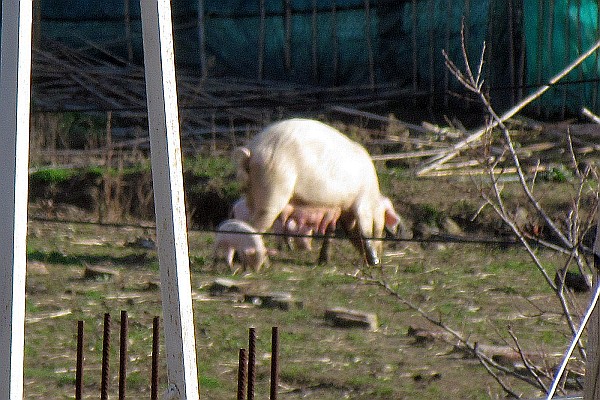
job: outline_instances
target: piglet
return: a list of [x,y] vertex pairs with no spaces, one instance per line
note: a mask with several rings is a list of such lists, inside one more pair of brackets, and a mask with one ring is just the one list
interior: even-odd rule
[[[305,236],[313,234],[313,229],[303,224],[303,226],[297,221],[293,220],[295,208],[290,205],[284,209],[280,217],[275,220],[271,229],[274,234],[278,236],[279,248],[284,242],[290,250],[293,248],[291,240],[287,235],[301,235],[294,238],[294,243],[297,248],[303,250],[312,250],[312,239]],[[248,208],[246,198],[243,196],[233,204],[232,211],[233,218],[247,222],[250,220],[250,211]]]
[[217,232],[214,247],[213,266],[216,266],[219,257],[225,255],[227,263],[233,273],[238,272],[234,267],[234,255],[237,252],[242,265],[241,267],[243,272],[250,270],[258,272],[263,264],[269,266],[268,253],[261,236],[247,223],[243,221],[235,219],[228,219],[220,224],[217,228]]

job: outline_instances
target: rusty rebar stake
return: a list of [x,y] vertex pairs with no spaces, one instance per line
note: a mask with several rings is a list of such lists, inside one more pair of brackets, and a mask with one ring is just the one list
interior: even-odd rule
[[118,400],[125,400],[126,387],[127,353],[128,345],[127,347],[128,333],[128,316],[127,311],[122,310],[121,313],[120,340],[120,351],[119,374],[119,389]]
[[102,352],[102,358],[101,381],[101,400],[108,400],[109,375],[110,371],[109,366],[110,338],[110,334],[111,318],[109,313],[104,313],[104,326]]
[[83,347],[84,329],[83,331],[84,321],[78,321],[77,328],[77,341],[76,364],[76,369],[75,392],[75,400],[82,400],[83,378]]
[[157,315],[153,320],[153,327],[152,350],[152,362],[151,385],[151,400],[158,400],[158,385],[159,381],[158,376],[158,369],[159,347],[159,318]]
[[256,332],[255,328],[249,328],[249,341],[248,368],[247,391],[247,400],[254,400],[254,387],[256,376]]
[[245,392],[247,377],[247,354],[246,349],[242,348],[239,351],[238,379],[237,394],[237,400],[244,400],[245,396]]
[[279,382],[278,379],[278,373],[279,365],[278,367],[279,344],[279,340],[278,327],[272,327],[272,338],[271,361],[271,373],[270,396],[270,400],[277,400],[277,390]]

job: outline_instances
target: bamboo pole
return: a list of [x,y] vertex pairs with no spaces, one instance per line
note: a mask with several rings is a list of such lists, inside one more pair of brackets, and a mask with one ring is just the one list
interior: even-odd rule
[[130,1],[131,0],[124,0],[124,17],[125,37],[127,49],[128,61],[131,62],[133,61],[133,49],[131,29]]
[[262,80],[264,76],[264,64],[265,42],[265,33],[266,15],[265,0],[259,0],[259,10],[260,14],[259,18],[259,26],[258,49],[258,80]]
[[292,67],[291,62],[291,54],[292,40],[291,29],[292,15],[291,0],[284,0],[285,10],[285,16],[284,20],[285,28],[284,53],[284,63],[285,71],[289,73]]
[[[417,84],[418,82],[418,62],[417,57],[418,53],[417,48],[417,19],[416,0],[412,0],[411,9],[411,17],[412,25],[411,23],[412,33],[411,37],[412,51],[412,80],[413,94],[417,94],[418,88]],[[413,104],[416,104],[416,98],[413,97]]]
[[339,53],[339,46],[337,30],[337,12],[336,7],[335,0],[332,0],[331,16],[332,20],[332,28],[331,32],[332,38],[333,71],[333,83],[335,87],[338,82],[338,75]]
[[[584,53],[577,58],[551,79],[548,83],[532,93],[518,104],[499,117],[500,121],[503,122],[512,117],[533,101],[538,98],[596,51],[600,46],[600,39]],[[427,164],[418,171],[416,175],[423,175],[449,160],[457,156],[462,149],[472,144],[480,138],[484,133],[498,125],[499,121],[494,121],[488,126],[482,127],[462,141],[457,143],[449,149],[447,154],[440,158],[436,158],[429,160]]]
[[[446,6],[447,8],[446,25],[445,29],[444,48],[449,50],[450,42],[450,33],[451,19],[450,19],[452,11],[452,0],[447,0]],[[444,77],[443,81],[444,91],[444,100],[443,98],[444,107],[446,108],[448,107],[449,99],[448,95],[449,91],[450,71],[446,68],[444,71]]]
[[513,7],[513,0],[508,0],[508,25],[509,55],[509,79],[511,87],[510,94],[510,104],[513,105],[516,103],[515,94],[515,46],[514,42],[515,38],[514,30],[513,17],[514,12]]
[[208,70],[206,54],[206,38],[205,21],[205,17],[204,0],[198,0],[198,13],[197,18],[198,28],[199,50],[200,55],[201,73],[201,77],[205,80],[208,76]]
[[[435,29],[430,28],[428,36],[429,48],[428,59],[429,71],[429,102],[430,106],[433,106],[434,97],[435,89],[436,76],[435,71],[435,59],[434,55],[435,51]],[[434,15],[435,11],[435,5],[433,0],[429,0],[428,3],[429,15]]]
[[[571,34],[570,13],[565,13],[565,22],[564,20],[565,28],[565,40],[564,42],[565,56],[567,59],[570,55],[570,51],[571,47],[570,43],[571,39]],[[560,119],[564,119],[566,112],[567,89],[566,85],[561,88],[562,96]],[[571,5],[571,1],[567,0],[566,9],[570,11]]]
[[313,80],[316,84],[318,80],[318,41],[317,18],[317,0],[312,0],[312,5],[311,28],[311,46],[312,58]]
[[368,57],[369,71],[369,82],[372,89],[375,85],[375,80],[374,57],[371,36],[371,27],[370,4],[370,0],[365,0],[365,34],[367,50]]

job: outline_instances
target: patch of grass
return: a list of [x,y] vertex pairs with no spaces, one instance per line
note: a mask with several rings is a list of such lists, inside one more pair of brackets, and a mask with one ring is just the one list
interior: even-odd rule
[[[123,265],[140,263],[150,265],[156,261],[156,254],[149,255],[145,252],[124,252],[120,255],[106,254],[106,250],[103,254],[80,254],[74,253],[68,254],[65,252],[53,251],[45,251],[30,249],[27,252],[27,259],[33,261],[38,261],[51,264],[73,265],[113,263],[117,265]],[[112,246],[108,251],[114,253]],[[101,252],[102,249],[95,249]]]
[[235,165],[230,157],[207,157],[202,156],[198,157],[186,157],[183,161],[185,169],[190,171],[200,177],[210,178],[219,177],[224,178],[229,177],[235,174]]
[[412,263],[404,267],[403,272],[410,274],[419,274],[425,272],[425,265],[422,263]]
[[47,263],[69,265],[81,265],[81,259],[77,256],[71,255],[56,251],[44,252],[37,250],[31,250],[27,252],[27,259],[35,261],[39,261]]
[[428,224],[439,224],[444,216],[443,211],[439,209],[436,205],[425,203],[427,204],[421,204],[418,208],[417,212],[418,216],[417,219],[424,222]]
[[105,294],[97,290],[89,290],[85,292],[84,291],[83,295],[87,300],[100,301],[104,299],[105,298]]
[[216,378],[202,375],[201,377],[200,375],[200,381],[199,383],[202,388],[206,388],[207,390],[211,389],[215,389],[222,388],[223,386],[222,382]]
[[56,184],[66,182],[78,173],[78,171],[71,169],[43,169],[33,172],[30,176],[30,180],[34,183],[36,182],[48,184]]
[[143,374],[139,371],[132,371],[127,374],[126,382],[128,389],[140,389],[148,387],[149,379],[148,374]]

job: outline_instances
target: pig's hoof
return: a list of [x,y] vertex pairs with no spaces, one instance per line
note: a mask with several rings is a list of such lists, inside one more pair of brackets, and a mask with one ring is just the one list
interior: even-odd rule
[[380,259],[376,256],[372,255],[374,256],[369,257],[368,261],[367,259],[369,265],[373,266],[377,266],[380,265]]

